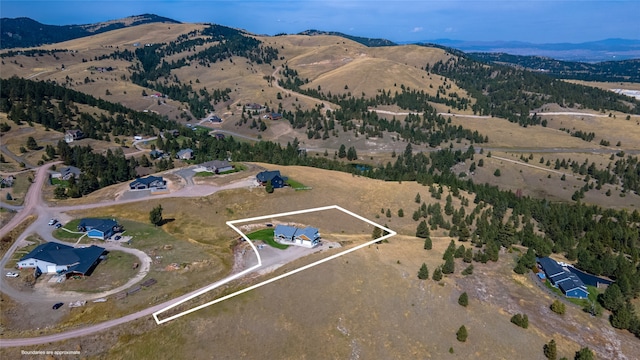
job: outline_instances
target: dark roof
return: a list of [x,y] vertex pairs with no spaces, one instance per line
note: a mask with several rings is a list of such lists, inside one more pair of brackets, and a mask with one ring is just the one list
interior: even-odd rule
[[115,220],[109,219],[89,218],[81,219],[79,226],[84,228],[88,231],[94,229],[101,231],[105,233],[117,226],[117,222]]
[[84,248],[74,248],[71,246],[54,242],[47,242],[38,246],[19,260],[22,261],[31,258],[59,265],[65,265],[69,266],[68,271],[78,272],[83,274],[87,272],[101,255],[104,253],[105,249],[94,245]]
[[73,249],[80,261],[76,265],[69,267],[68,272],[74,272],[84,274],[88,272],[102,254],[104,253],[105,249],[94,245],[89,246],[91,247],[83,248]]
[[548,257],[544,257],[542,258],[538,258],[538,261],[544,270],[546,274],[550,277],[558,274],[566,272],[556,261]]
[[143,184],[147,186],[156,181],[164,182],[162,177],[152,176],[148,176],[144,178],[139,178],[133,181],[129,186],[133,186],[137,184]]
[[571,274],[564,280],[559,283],[558,286],[565,294],[569,291],[579,288],[587,292],[586,287],[578,277],[573,274]]
[[81,174],[81,170],[78,168],[73,166],[69,166],[69,167],[64,168],[59,172],[61,173],[63,177],[68,175],[71,174],[72,174],[77,177],[78,176]]
[[270,181],[276,177],[280,177],[284,182],[285,180],[286,182],[287,178],[282,176],[281,175],[278,169],[273,171],[265,171],[261,172],[256,175],[257,180],[261,182],[266,182]]

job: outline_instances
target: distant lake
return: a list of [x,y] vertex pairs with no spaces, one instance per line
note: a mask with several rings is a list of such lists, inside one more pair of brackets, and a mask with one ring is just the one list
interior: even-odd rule
[[568,267],[569,270],[582,280],[584,284],[592,286],[597,286],[598,283],[603,284],[609,285],[609,284],[613,283],[613,281],[595,276],[591,274],[586,273],[574,267]]

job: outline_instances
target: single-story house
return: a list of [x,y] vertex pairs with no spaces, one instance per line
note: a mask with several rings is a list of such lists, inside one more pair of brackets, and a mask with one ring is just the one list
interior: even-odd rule
[[152,159],[156,159],[162,157],[164,153],[160,150],[156,149],[150,151],[149,155],[151,158]]
[[39,272],[49,274],[61,273],[86,275],[90,275],[104,253],[106,249],[93,245],[82,248],[75,248],[71,246],[54,242],[47,242],[38,246],[33,250],[18,261],[17,266],[20,268],[37,268]]
[[266,110],[266,107],[260,104],[254,103],[248,103],[245,105],[245,109],[247,110],[261,112]]
[[222,119],[219,117],[215,115],[214,115],[204,119],[214,123],[222,123]]
[[288,178],[281,175],[279,169],[274,171],[264,171],[257,174],[256,177],[257,181],[262,185],[266,185],[270,181],[274,189],[275,188],[280,188],[284,187]]
[[200,164],[199,168],[193,170],[197,172],[201,171],[205,171],[214,173],[219,174],[217,173],[222,173],[233,170],[234,167],[227,161],[223,160],[213,160]]
[[152,189],[156,189],[163,188],[166,186],[166,181],[162,177],[152,176],[151,175],[144,178],[139,178],[130,183],[130,190]]
[[302,229],[296,227],[285,225],[277,225],[274,230],[274,241],[284,244],[301,246],[309,248],[313,248],[319,244],[320,236],[319,232],[317,228],[309,227]]
[[12,187],[14,183],[15,179],[13,175],[10,175],[6,177],[0,177],[0,187],[4,188],[7,187]]
[[84,134],[81,130],[77,129],[75,130],[67,130],[65,133],[65,137],[64,135],[65,142],[70,143],[76,140],[78,140],[84,138]]
[[183,149],[178,152],[176,156],[177,156],[178,159],[187,160],[191,159],[193,156],[193,150],[189,148],[185,149]]
[[52,172],[50,177],[62,180],[69,180],[73,177],[77,179],[80,177],[81,171],[79,168],[73,166],[69,166],[60,170],[59,172]]
[[267,113],[268,118],[272,120],[277,120],[282,119],[282,114],[273,112],[268,114]]
[[87,236],[91,238],[95,238],[99,239],[104,240],[123,230],[122,226],[118,224],[115,220],[111,219],[87,218],[83,218],[80,222],[78,226],[78,230],[83,232],[87,232]]
[[584,283],[574,274],[568,270],[566,270],[554,260],[548,257],[544,257],[536,259],[545,273],[546,277],[552,285],[559,288],[566,297],[577,298],[587,298],[589,293]]
[[160,133],[160,137],[164,139],[168,136],[166,135],[172,135],[170,136],[176,137],[179,135],[179,131],[176,129],[170,129],[172,130],[168,130],[161,132]]

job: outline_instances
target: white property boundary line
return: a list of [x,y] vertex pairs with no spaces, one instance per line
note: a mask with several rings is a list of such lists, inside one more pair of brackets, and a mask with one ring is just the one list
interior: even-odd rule
[[[396,235],[396,232],[361,216],[336,205],[329,206],[302,210],[256,217],[245,219],[229,221],[225,223],[230,227],[249,243],[258,259],[258,264],[239,273],[232,275],[198,291],[175,303],[152,314],[157,324],[159,325],[196,311],[239,295],[276,281],[334,259],[375,243]],[[381,229],[387,232],[387,234],[378,238],[312,263],[301,267],[254,285],[182,312],[160,320],[158,315],[184,303],[203,294],[241,277],[261,267],[262,261],[257,249],[251,240],[241,231],[234,225],[236,224],[280,217],[333,209],[338,210]]]

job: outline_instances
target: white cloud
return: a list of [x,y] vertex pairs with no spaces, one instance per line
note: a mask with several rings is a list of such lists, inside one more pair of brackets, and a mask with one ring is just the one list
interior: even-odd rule
[[415,33],[423,31],[423,27],[415,27],[410,31],[413,33]]
[[452,27],[448,27],[444,29],[445,34],[446,33],[450,33],[455,32],[455,29]]

